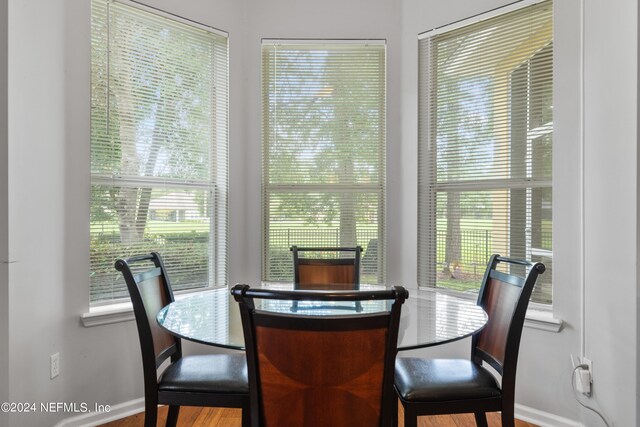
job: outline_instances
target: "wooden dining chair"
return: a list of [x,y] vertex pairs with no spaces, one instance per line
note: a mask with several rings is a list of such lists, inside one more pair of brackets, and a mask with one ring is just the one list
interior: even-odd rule
[[[247,370],[245,356],[241,354],[223,354],[182,356],[181,341],[160,327],[155,316],[161,308],[175,300],[167,274],[160,255],[155,253],[117,260],[114,267],[123,274],[131,299],[137,326],[142,356],[145,397],[145,427],[155,427],[157,420],[157,404],[170,405],[165,426],[175,426],[178,418],[180,406],[200,406],[242,408],[242,426],[249,427],[249,392]],[[171,361],[158,378],[158,369],[169,357]]]
[[[293,254],[294,276],[294,289],[305,290],[358,290],[360,285],[360,267],[362,250],[362,246],[348,247],[300,247],[293,245],[290,249]],[[361,311],[361,304],[357,301],[355,305],[357,311]],[[315,254],[315,256],[301,256],[301,252]],[[292,308],[295,312],[298,304],[294,302]],[[335,257],[322,257],[322,255],[333,254]],[[340,255],[353,253],[353,256],[345,257]]]
[[[471,359],[428,359],[409,357],[396,359],[395,387],[404,408],[404,427],[417,427],[417,416],[462,413],[474,413],[477,426],[487,427],[486,412],[501,411],[502,427],[514,427],[514,402],[517,361],[522,330],[529,299],[538,276],[546,270],[544,264],[506,258],[493,254],[488,264],[478,296],[478,304],[488,313],[488,322],[484,328],[472,336]],[[484,365],[490,365],[501,377],[501,385]]]
[[[393,387],[393,368],[397,350],[397,341],[401,306],[409,294],[403,287],[374,291],[309,291],[253,289],[246,285],[236,285],[231,292],[239,304],[245,340],[249,375],[252,427],[318,427],[389,426],[397,401]],[[255,308],[254,299],[271,300],[321,301],[325,302],[365,300],[393,300],[391,307],[372,314],[357,313],[334,316],[308,315],[272,312]]]

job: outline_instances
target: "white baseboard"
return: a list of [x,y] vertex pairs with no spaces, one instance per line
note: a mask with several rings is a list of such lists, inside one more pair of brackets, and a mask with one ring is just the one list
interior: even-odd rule
[[575,421],[546,412],[515,403],[515,416],[516,418],[536,425],[542,427],[585,427],[583,424]]
[[[55,427],[95,427],[116,420],[131,416],[144,411],[144,398],[140,398],[131,401],[112,406],[109,412],[91,413],[83,414],[65,419],[56,424]],[[519,404],[515,404],[515,415],[518,419],[529,422],[541,427],[586,427],[578,422]]]
[[87,413],[65,419],[56,424],[55,427],[93,427],[130,416],[144,411],[144,397],[130,401],[121,403],[110,407],[108,412],[97,412]]

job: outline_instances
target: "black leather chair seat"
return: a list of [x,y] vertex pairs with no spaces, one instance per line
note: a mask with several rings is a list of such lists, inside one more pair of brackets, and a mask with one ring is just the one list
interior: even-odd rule
[[187,391],[209,393],[236,394],[248,394],[248,378],[245,354],[217,354],[215,355],[200,355],[186,356],[169,366],[163,373],[158,385],[159,391],[178,391],[183,392]]
[[447,401],[496,397],[500,396],[500,388],[495,379],[488,371],[469,360],[461,359],[428,359],[405,357],[396,358],[395,385],[400,396],[407,401]]

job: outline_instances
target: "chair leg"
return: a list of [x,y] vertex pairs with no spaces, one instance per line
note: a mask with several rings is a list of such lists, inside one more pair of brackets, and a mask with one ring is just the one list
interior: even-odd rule
[[390,427],[397,427],[398,425],[398,414],[399,416],[398,406],[401,402],[396,398],[395,398],[393,403],[391,406],[391,412],[390,416],[391,418],[391,422]]
[[248,403],[247,405],[243,406],[242,409],[242,427],[251,427],[250,410]]
[[145,397],[145,410],[144,423],[144,427],[156,427],[157,418],[158,410],[157,403],[157,399],[152,399]]
[[404,405],[404,427],[417,427],[418,421],[418,416],[411,406],[407,405]]
[[502,410],[501,415],[502,427],[515,427],[515,417],[514,410],[513,406],[506,406],[508,407],[503,407]]
[[166,423],[166,427],[176,427],[177,424],[180,407],[181,406],[176,406],[173,405],[169,406],[167,418]]
[[483,412],[476,412],[475,414],[474,412],[477,427],[488,427],[486,416],[487,415]]

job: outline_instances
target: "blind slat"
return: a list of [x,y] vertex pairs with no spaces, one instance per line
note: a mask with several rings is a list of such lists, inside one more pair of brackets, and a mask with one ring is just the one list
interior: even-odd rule
[[[553,74],[552,1],[545,1],[451,30],[440,31],[419,40],[419,172],[418,279],[420,285],[446,287],[459,290],[477,289],[491,253],[544,262],[550,271],[552,262],[552,156],[553,116],[552,112]],[[537,288],[532,300],[543,303],[551,303],[551,274],[546,274]]]
[[363,282],[384,282],[384,241],[386,90],[386,47],[380,43],[300,43],[281,41],[273,42],[263,41],[262,51],[263,69],[263,250],[263,280],[293,280],[290,246],[364,246],[363,264],[367,265],[362,277]]
[[152,251],[162,252],[174,290],[192,289],[227,283],[227,237],[228,63],[228,41],[226,36],[127,5],[105,0],[92,0],[91,173],[92,177],[90,232],[91,303],[107,303],[128,296],[122,277],[113,267],[115,259]]

